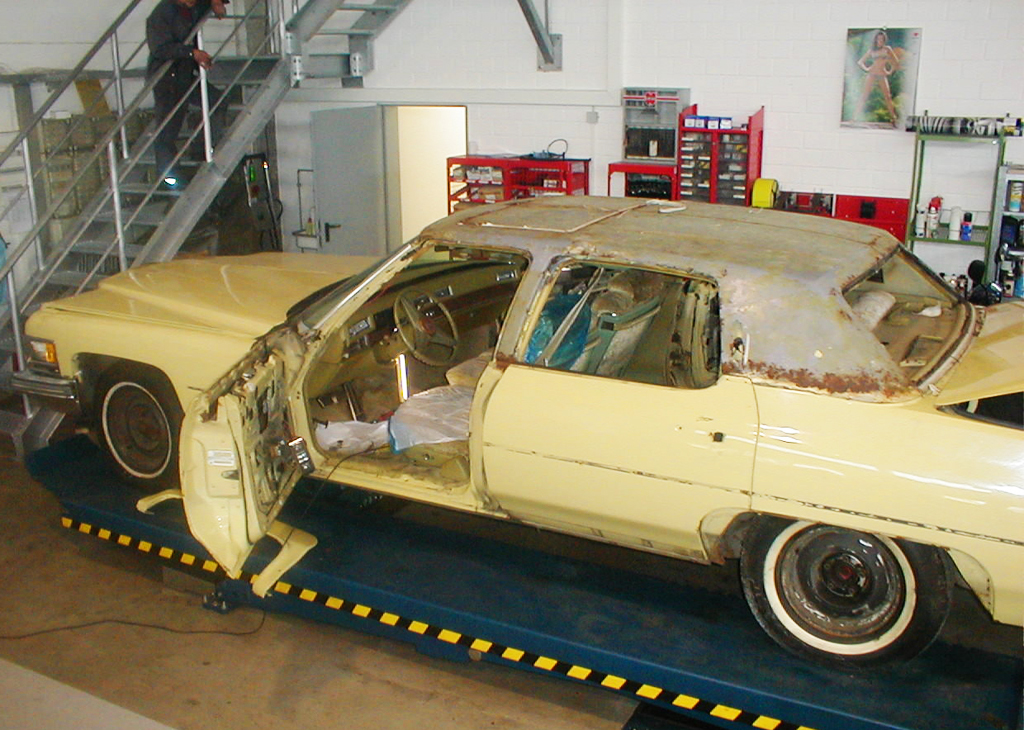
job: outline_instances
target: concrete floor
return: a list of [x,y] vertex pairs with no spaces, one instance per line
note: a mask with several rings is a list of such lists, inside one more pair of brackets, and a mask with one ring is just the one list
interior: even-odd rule
[[[483,663],[463,665],[419,655],[411,646],[297,618],[244,609],[222,616],[202,609],[198,596],[165,586],[159,566],[140,555],[60,527],[58,502],[27,475],[5,443],[0,449],[0,636],[12,637],[64,626],[114,619],[198,632],[181,634],[148,627],[108,623],[18,639],[0,638],[0,657],[143,717],[132,724],[132,716],[32,675],[0,663],[0,706],[11,707],[9,696],[18,698],[19,712],[0,712],[0,728],[90,727],[97,713],[110,719],[107,728],[152,730],[145,718],[179,730],[207,730],[240,727],[259,729],[373,728],[379,730],[414,728],[543,728],[553,730],[620,728],[636,704],[609,693]],[[62,722],[67,708],[87,714],[80,722]]]

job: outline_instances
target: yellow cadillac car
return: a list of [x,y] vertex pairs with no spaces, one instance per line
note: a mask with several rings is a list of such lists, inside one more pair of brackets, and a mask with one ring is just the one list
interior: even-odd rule
[[238,575],[256,542],[268,536],[282,547],[252,587],[261,594],[316,544],[316,537],[278,522],[278,513],[301,475],[700,562],[739,558],[741,584],[756,619],[777,642],[800,655],[850,667],[913,657],[932,641],[946,620],[953,583],[964,582],[996,621],[1021,626],[1024,601],[1024,304],[1011,302],[984,310],[967,303],[885,232],[858,225],[761,209],[590,197],[550,197],[463,210],[426,228],[418,238],[381,261],[287,254],[185,260],[142,267],[105,280],[96,290],[45,305],[27,323],[33,362],[16,380],[23,392],[77,403],[122,474],[150,490],[139,507],[180,497],[192,532],[229,575]]

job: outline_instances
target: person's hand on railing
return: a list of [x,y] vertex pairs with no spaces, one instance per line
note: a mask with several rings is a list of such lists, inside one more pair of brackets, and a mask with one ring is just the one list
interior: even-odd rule
[[193,49],[192,56],[196,63],[204,69],[210,69],[213,64],[213,60],[209,53],[199,49]]

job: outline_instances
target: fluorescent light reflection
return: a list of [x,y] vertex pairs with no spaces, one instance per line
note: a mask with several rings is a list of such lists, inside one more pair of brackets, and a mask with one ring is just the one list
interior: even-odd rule
[[405,402],[409,397],[409,388],[408,373],[406,359],[406,355],[403,353],[398,356],[395,361],[399,391],[399,397],[401,402]]

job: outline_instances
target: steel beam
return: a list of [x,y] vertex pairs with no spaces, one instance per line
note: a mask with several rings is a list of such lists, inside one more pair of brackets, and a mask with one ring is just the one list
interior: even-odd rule
[[545,22],[541,18],[534,5],[533,0],[518,0],[536,43],[540,55],[539,70],[550,71],[562,71],[561,46],[561,36],[549,33]]

